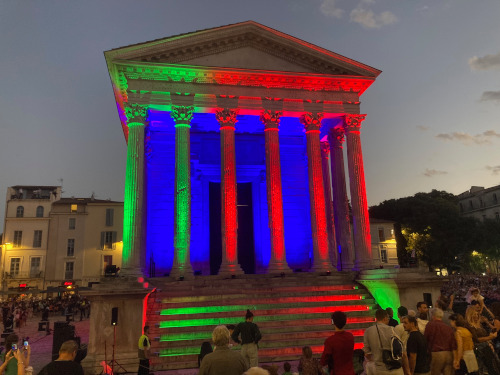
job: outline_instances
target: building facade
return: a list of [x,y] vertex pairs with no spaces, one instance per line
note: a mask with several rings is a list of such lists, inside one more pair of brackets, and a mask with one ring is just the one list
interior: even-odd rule
[[[123,271],[131,275],[153,274],[185,278],[197,274],[281,273],[296,270],[319,272],[372,268],[373,262],[360,132],[365,115],[360,113],[360,97],[381,72],[374,68],[252,21],[248,21],[115,49],[105,53],[121,123],[127,143],[127,166],[125,186]],[[347,177],[354,224],[352,234],[349,220]],[[349,171],[343,170],[346,157]]]
[[397,254],[397,246],[394,231],[394,222],[386,220],[370,218],[370,224],[372,244],[372,250],[374,265],[379,265],[383,267],[394,267],[399,265]]
[[460,214],[466,217],[473,217],[479,220],[491,219],[500,220],[500,185],[499,185],[488,188],[477,186],[472,186],[470,190],[458,195]]

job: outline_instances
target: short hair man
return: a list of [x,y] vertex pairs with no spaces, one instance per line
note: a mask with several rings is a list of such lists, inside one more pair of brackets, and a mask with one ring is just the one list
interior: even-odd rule
[[427,324],[424,335],[428,344],[428,348],[431,353],[431,375],[440,375],[441,373],[445,375],[454,375],[454,370],[453,365],[454,359],[457,355],[457,343],[453,329],[442,321],[443,311],[438,308],[431,309],[432,320]]
[[69,340],[64,342],[61,346],[59,350],[59,356],[56,360],[51,362],[44,367],[37,375],[82,375],[84,374],[82,366],[78,363],[74,362],[79,346],[74,340]]
[[207,354],[203,359],[200,366],[199,375],[218,375],[222,374],[227,375],[242,375],[248,368],[247,363],[241,354],[237,351],[230,350],[229,345],[230,333],[226,326],[220,325],[215,328],[212,334],[212,340],[215,346],[215,350],[211,353]]
[[416,318],[409,316],[402,317],[402,323],[405,329],[409,334],[406,346],[407,354],[409,363],[410,373],[412,375],[426,375],[430,373],[430,360],[428,352],[426,339],[418,329]]
[[333,326],[335,331],[333,335],[327,338],[324,343],[324,350],[321,359],[321,366],[332,366],[330,359],[333,361],[333,368],[330,369],[332,374],[353,374],[354,372],[353,364],[354,340],[352,333],[345,331],[344,328],[346,324],[347,318],[345,313],[341,311],[335,311],[331,317]]
[[389,318],[387,312],[379,308],[375,313],[376,323],[365,330],[364,337],[364,347],[365,355],[369,362],[371,369],[370,373],[375,373],[378,375],[403,375],[403,368],[408,369],[408,361],[405,351],[403,354],[402,367],[398,369],[389,370],[383,361],[382,350],[391,348],[391,339],[393,335],[396,335],[392,327],[388,326]]
[[428,318],[429,310],[428,306],[425,302],[421,301],[417,303],[417,310],[416,315],[418,326],[419,331],[423,334],[424,334],[426,326],[429,322]]
[[408,315],[408,309],[404,306],[400,306],[397,310],[397,315],[401,323],[397,325],[394,329],[396,333],[400,338],[405,345],[407,340],[408,340],[409,334],[404,328],[402,321],[403,318]]

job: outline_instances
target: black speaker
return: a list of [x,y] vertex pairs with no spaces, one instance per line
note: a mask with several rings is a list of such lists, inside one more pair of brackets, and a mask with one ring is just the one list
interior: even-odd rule
[[54,323],[53,337],[52,356],[52,360],[57,359],[59,354],[59,350],[62,344],[66,341],[75,339],[75,327],[71,325],[64,321],[59,321]]
[[423,293],[424,302],[426,303],[429,308],[433,307],[432,298],[432,297],[431,293]]
[[111,325],[116,326],[118,322],[118,307],[113,307],[111,311]]

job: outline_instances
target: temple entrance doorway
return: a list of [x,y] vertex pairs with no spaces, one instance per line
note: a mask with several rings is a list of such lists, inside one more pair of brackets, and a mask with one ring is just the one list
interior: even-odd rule
[[[255,274],[255,256],[253,214],[252,189],[252,183],[237,183],[237,190],[238,218],[238,261],[245,274]],[[215,275],[218,273],[222,260],[221,207],[221,184],[217,182],[209,182],[209,189],[210,247],[210,274]]]

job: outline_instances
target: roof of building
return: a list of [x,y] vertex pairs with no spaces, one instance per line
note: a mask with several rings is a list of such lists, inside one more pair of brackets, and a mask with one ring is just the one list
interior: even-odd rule
[[81,198],[71,197],[69,198],[61,198],[61,199],[54,202],[53,203],[54,205],[73,204],[101,204],[120,203],[124,203],[120,201],[114,201],[109,199],[103,200],[104,199],[86,198]]
[[468,190],[458,195],[459,200],[460,199],[464,199],[469,198],[473,196],[480,195],[493,191],[498,190],[500,190],[500,184],[489,188],[485,188],[481,186],[473,186]]
[[28,190],[35,189],[54,189],[61,188],[61,186],[54,186],[36,185],[17,185],[9,187],[15,189],[21,189],[19,188],[26,189],[30,189]]

